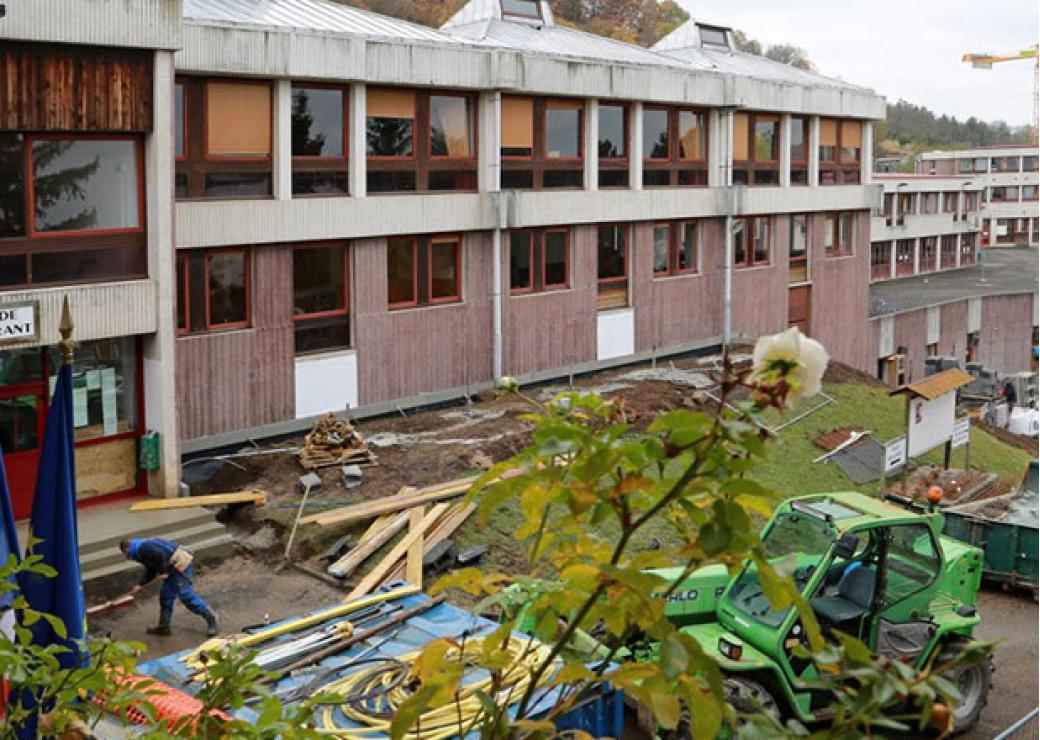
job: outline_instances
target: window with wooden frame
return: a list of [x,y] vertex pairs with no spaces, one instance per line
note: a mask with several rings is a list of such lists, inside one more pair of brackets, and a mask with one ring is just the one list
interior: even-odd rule
[[1020,161],[1019,157],[992,157],[990,171],[993,172],[1008,173],[1012,172],[1017,173],[1020,169]]
[[960,254],[960,262],[961,266],[971,265],[975,263],[976,250],[977,246],[977,233],[964,233],[960,235],[960,242],[959,246]]
[[856,184],[860,183],[860,162],[862,147],[862,125],[860,121],[823,118],[820,122],[819,165],[819,181],[820,185]]
[[914,193],[899,193],[897,203],[898,207],[897,214],[897,225],[903,225],[906,215],[916,215],[917,203],[917,195]]
[[943,269],[948,269],[956,266],[958,246],[958,235],[953,234],[951,235],[942,235],[940,243],[940,267]]
[[576,99],[502,97],[501,189],[545,189],[560,188],[581,189],[584,184],[583,149],[584,145],[584,101]]
[[918,273],[922,273],[934,271],[936,267],[937,249],[937,239],[933,236],[929,236],[920,238],[919,245],[918,268]]
[[939,193],[933,192],[926,192],[921,194],[921,214],[926,215],[937,214],[939,207]]
[[856,225],[855,214],[851,212],[841,212],[825,214],[824,239],[824,255],[830,257],[842,257],[854,254],[855,248],[855,231]]
[[738,112],[734,114],[733,129],[733,183],[741,185],[779,185],[780,133],[780,118],[778,114]]
[[185,250],[178,252],[177,264],[178,298],[178,334],[190,334],[246,328],[250,325],[251,282],[249,253],[245,247]]
[[965,215],[978,210],[978,204],[979,200],[977,192],[965,192],[964,197],[963,212]]
[[1016,186],[1002,186],[991,188],[991,193],[990,198],[991,202],[1018,202],[1019,198],[1019,188]]
[[914,266],[914,260],[915,240],[911,239],[905,239],[896,241],[896,276],[903,276],[913,274]]
[[461,301],[461,239],[456,235],[426,235],[422,236],[391,237],[387,239],[387,263],[388,307],[394,309],[433,305]]
[[943,213],[953,213],[955,216],[955,221],[958,210],[959,193],[955,192],[944,192],[942,195],[942,207]]
[[183,127],[181,156],[175,157],[175,193],[178,199],[268,197],[272,191],[272,84],[267,81],[186,77],[176,80],[181,89],[182,116],[175,113],[176,121]]
[[1021,200],[1024,202],[1032,202],[1038,200],[1038,185],[1023,185],[1021,188]]
[[652,229],[654,277],[664,277],[698,273],[699,226],[697,221],[674,221],[654,224]]
[[349,298],[349,270],[347,246],[342,244],[297,245],[293,249],[293,309],[295,354],[300,354],[341,349],[350,347]]
[[870,260],[871,262],[871,279],[884,279],[890,277],[891,271],[892,244],[888,241],[876,242],[871,244]]
[[601,101],[598,107],[598,188],[627,188],[629,184],[629,128],[628,123],[629,107],[622,103],[609,103]]
[[145,225],[142,142],[139,136],[88,134],[37,134],[0,132],[0,172],[4,173],[0,191],[0,289],[32,285],[61,284],[135,278],[147,276],[147,238]]
[[1022,164],[1022,172],[1037,172],[1040,165],[1040,158],[1036,155],[1032,155],[1023,157]]
[[597,229],[597,310],[603,310],[628,306],[628,225],[615,224],[613,225],[600,225]]
[[569,230],[565,228],[519,230],[509,231],[509,273],[510,289],[513,294],[523,294],[566,289],[569,285]]
[[454,191],[476,191],[477,179],[475,96],[463,93],[369,87],[367,91],[366,135],[367,157],[367,189],[368,193]]
[[348,117],[348,92],[345,87],[308,84],[293,85],[291,93],[292,187],[293,196],[314,195],[343,195],[348,193],[347,153]]
[[791,120],[790,137],[790,155],[791,159],[790,170],[791,185],[809,185],[808,165],[809,161],[810,122],[807,117],[793,116]]
[[883,197],[883,215],[886,221],[886,226],[890,226],[893,224],[895,203],[895,193],[885,193]]
[[703,187],[707,185],[707,113],[698,110],[674,107],[644,107],[642,152],[643,160],[643,187]]
[[743,268],[768,265],[770,261],[770,246],[769,242],[770,232],[769,217],[763,216],[734,219],[738,227],[734,229],[733,238],[733,262],[735,267]]
[[809,278],[808,264],[809,242],[809,217],[805,214],[792,214],[790,218],[790,228],[788,258],[789,270],[789,284],[806,282]]

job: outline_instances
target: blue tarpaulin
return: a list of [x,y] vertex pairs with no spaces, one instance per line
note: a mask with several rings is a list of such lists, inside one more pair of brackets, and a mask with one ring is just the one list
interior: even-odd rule
[[[281,695],[288,694],[294,688],[309,681],[324,668],[338,668],[360,656],[365,659],[392,658],[417,651],[432,640],[444,637],[461,639],[464,635],[469,639],[487,634],[496,628],[497,624],[447,603],[442,603],[413,618],[320,663],[316,671],[309,671],[295,677],[285,677],[268,688]],[[603,694],[573,709],[557,722],[561,729],[581,729],[597,737],[621,737],[623,700],[619,691],[605,689]],[[139,665],[139,672],[153,677],[192,694],[201,685],[189,683],[193,671],[181,659],[195,651],[187,650]],[[533,707],[533,715],[549,710],[559,696],[559,688],[544,691]],[[358,664],[339,671],[334,670],[320,680],[326,684],[370,665]],[[407,610],[430,599],[425,594],[416,594],[394,602]],[[341,714],[338,708],[334,711],[336,723],[346,727],[361,727]],[[257,647],[267,648],[295,638],[290,633]],[[243,720],[252,720],[256,716],[248,707],[234,713]],[[465,680],[478,680],[482,675],[472,670]],[[308,693],[317,693],[321,686],[314,686]],[[389,737],[372,732],[371,738]],[[327,624],[335,623],[339,618],[332,618]],[[398,582],[386,588],[404,585]]]

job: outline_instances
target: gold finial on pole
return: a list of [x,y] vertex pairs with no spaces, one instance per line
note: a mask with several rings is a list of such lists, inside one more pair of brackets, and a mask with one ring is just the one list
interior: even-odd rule
[[74,361],[74,343],[72,336],[74,325],[72,319],[67,295],[63,299],[62,313],[59,325],[59,331],[62,338],[59,344],[62,352],[63,364],[71,365]]

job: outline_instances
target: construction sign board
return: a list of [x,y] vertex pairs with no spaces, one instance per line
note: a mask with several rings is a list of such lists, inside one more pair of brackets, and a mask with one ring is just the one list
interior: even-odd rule
[[884,444],[884,472],[887,475],[900,468],[906,463],[906,457],[907,445],[905,436],[901,436]]
[[953,448],[964,446],[969,442],[970,434],[970,417],[965,416],[956,420],[953,431],[951,440],[951,444]]

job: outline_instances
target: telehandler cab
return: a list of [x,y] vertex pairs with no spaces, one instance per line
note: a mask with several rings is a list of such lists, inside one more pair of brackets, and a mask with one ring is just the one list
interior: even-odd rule
[[[983,551],[942,535],[942,515],[901,501],[903,507],[856,493],[833,493],[791,498],[781,504],[763,531],[762,542],[770,562],[794,564],[793,581],[813,609],[825,633],[833,628],[858,637],[875,653],[921,667],[933,659],[944,662],[960,652],[981,619],[974,605],[982,571]],[[753,562],[732,580],[723,566],[708,566],[693,573],[670,595],[665,614],[719,660],[726,678],[727,699],[741,712],[765,711],[811,723],[828,719],[827,694],[811,687],[817,671],[811,662],[793,655],[793,649],[805,639],[796,609],[774,610],[765,596]],[[952,709],[954,733],[961,733],[976,723],[988,697],[991,669],[989,663],[958,666],[947,677],[957,686],[962,698]],[[666,579],[680,577],[678,568],[655,571]]]

